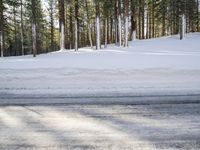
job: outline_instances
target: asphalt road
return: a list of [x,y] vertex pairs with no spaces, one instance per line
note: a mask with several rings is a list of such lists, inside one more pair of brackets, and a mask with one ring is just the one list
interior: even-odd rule
[[70,104],[44,105],[0,105],[0,149],[4,150],[5,149],[11,150],[20,149],[46,149],[50,150],[71,149],[96,149],[100,150],[104,149],[121,150],[125,149],[128,150],[155,150],[159,149],[164,150],[181,150],[192,149],[196,150],[200,149],[200,103],[183,103],[178,103],[153,103],[146,105],[140,104],[136,105],[124,104],[122,105],[118,104],[112,105],[100,104],[96,105],[92,104],[88,105],[84,104]]

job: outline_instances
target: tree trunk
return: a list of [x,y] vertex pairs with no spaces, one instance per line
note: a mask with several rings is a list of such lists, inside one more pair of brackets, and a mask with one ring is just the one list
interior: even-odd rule
[[23,0],[21,0],[21,52],[23,56],[24,54],[24,39],[23,32],[24,34],[23,29],[24,31],[23,26]]
[[136,21],[134,17],[135,17],[135,10],[136,12],[135,7],[134,5],[135,5],[134,1],[131,1],[131,39],[132,41],[136,39]]
[[144,4],[144,0],[142,0],[141,7],[142,13],[142,17],[141,15],[142,19],[141,17],[142,21],[142,39],[144,39],[145,35],[144,31],[145,23],[145,15]]
[[154,39],[155,35],[155,0],[153,0],[152,13],[152,36]]
[[107,40],[108,38],[107,33],[108,25],[107,27],[107,22],[108,18],[105,18],[105,23],[104,27],[105,31],[104,29],[105,35],[105,46],[103,47],[107,48],[107,42],[108,44]]
[[37,39],[36,36],[37,38],[36,33],[36,14],[35,7],[36,3],[35,5],[35,0],[32,0],[32,6],[31,4],[32,10],[32,39],[33,53],[33,57],[36,57],[37,51]]
[[121,16],[121,0],[118,0],[118,32],[119,42],[119,46],[122,46],[122,29]]
[[166,20],[165,22],[166,18],[166,10],[167,12],[166,7],[166,2],[162,2],[165,3],[161,5],[163,5],[162,16],[162,36],[165,36],[166,34]]
[[185,15],[181,15],[180,18],[180,25],[179,23],[180,27],[180,40],[182,40],[184,38],[185,34]]
[[128,23],[129,8],[129,0],[125,0],[125,38],[124,43],[125,41],[124,46],[127,47],[128,47],[128,25],[129,21]]
[[51,38],[50,36],[51,40],[51,51],[54,51],[55,47],[54,46],[54,17],[53,15],[54,11],[54,7],[53,9],[54,5],[53,0],[51,0],[50,3],[50,25],[51,29],[50,29],[51,31],[50,35],[51,33]]
[[3,31],[1,29],[0,34],[0,43],[1,53],[1,57],[5,56],[4,55],[4,51],[3,40]]
[[75,25],[74,23],[75,29],[75,42],[74,40],[75,44],[74,42],[75,51],[78,51],[78,0],[75,0]]
[[199,32],[200,31],[199,28],[200,30],[199,23],[199,0],[197,0],[197,32]]
[[96,49],[99,50],[100,48],[100,15],[99,4],[98,0],[95,0],[96,10]]
[[[118,35],[118,29],[119,31],[118,24],[118,0],[115,0],[115,7],[114,5],[115,12],[114,16],[115,22],[115,45],[119,44],[118,43],[119,38]],[[107,17],[109,14],[106,14]],[[108,9],[107,7],[106,9]],[[108,21],[107,20],[107,22],[108,22]]]
[[60,22],[60,48],[61,52],[63,50],[65,50],[65,33],[64,28],[65,24],[64,26],[65,20],[65,13],[64,0],[59,0],[59,16],[60,20],[59,18]]
[[[74,47],[74,43],[73,45],[74,41],[73,28],[73,19],[71,14],[69,18],[70,24],[69,23],[70,28],[69,26],[70,31],[69,32],[69,36],[71,37],[70,44],[70,49],[73,49]],[[73,10],[71,6],[70,7],[70,12],[72,15],[73,11]]]
[[87,19],[88,35],[88,36],[90,44],[91,49],[93,49],[93,44],[92,37],[91,28],[91,24],[89,16],[89,14],[88,10],[89,12],[88,8],[88,4],[87,0],[84,2],[86,3],[86,7]]
[[3,13],[3,9],[4,5],[3,7],[3,2],[4,1],[0,0],[0,42],[1,56],[2,58],[4,55],[4,48],[3,35],[3,31],[4,29],[3,30],[4,26],[4,20]]

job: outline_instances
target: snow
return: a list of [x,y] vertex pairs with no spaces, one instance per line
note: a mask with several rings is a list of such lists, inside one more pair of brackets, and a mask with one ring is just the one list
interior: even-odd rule
[[127,48],[110,45],[106,49],[96,50],[92,50],[89,48],[82,48],[77,52],[66,50],[46,54],[38,55],[35,59],[31,55],[16,57],[0,58],[0,101],[2,97],[10,97],[18,95],[50,96],[54,95],[75,96],[86,96],[127,95],[125,96],[132,95],[175,95],[179,94],[183,95],[200,94],[200,33],[191,33],[186,35],[185,39],[180,41],[178,35],[174,36],[147,40],[137,40],[129,43],[129,47]]
[[129,44],[129,48],[124,48],[112,46],[110,44],[109,48],[96,51],[89,48],[82,48],[77,52],[65,50],[51,53],[47,54],[38,55],[36,59],[31,56],[12,57],[0,59],[0,69],[13,69],[54,68],[73,68],[96,69],[122,69],[122,70],[155,68],[188,69],[196,69],[200,68],[200,42],[200,33],[187,34],[187,39],[183,40],[179,40],[178,36],[155,39],[130,42]]
[[[131,149],[143,149],[147,150],[158,149],[200,149],[200,145],[199,141],[200,135],[200,110],[199,112],[200,102],[200,33],[195,33],[191,34],[187,34],[185,39],[180,41],[178,36],[166,37],[156,39],[136,41],[130,42],[128,48],[118,47],[110,44],[107,49],[95,50],[88,48],[82,48],[77,52],[65,50],[39,55],[35,59],[31,55],[16,57],[0,58],[0,149],[15,149],[19,148],[30,149]],[[119,105],[105,105],[114,103]],[[13,106],[13,104],[22,105],[22,106]],[[130,104],[141,104],[139,105],[128,105]],[[147,105],[151,103],[155,105]]]

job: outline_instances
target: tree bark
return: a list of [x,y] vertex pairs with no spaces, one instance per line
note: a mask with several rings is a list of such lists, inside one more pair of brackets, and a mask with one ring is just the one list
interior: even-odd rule
[[1,53],[1,57],[4,57],[4,52],[3,39],[3,32],[4,31],[0,30],[0,43]]
[[64,0],[59,0],[59,15],[60,29],[60,48],[61,52],[63,50],[65,50],[65,30],[64,32],[65,28],[64,30],[65,22],[65,13]]
[[180,15],[180,25],[179,23],[180,27],[180,40],[184,39],[185,33],[185,15]]
[[125,0],[125,35],[124,46],[127,47],[128,47],[128,23],[129,9],[129,0]]
[[105,45],[104,43],[105,46],[103,47],[107,48],[107,43],[108,43],[107,39],[108,39],[107,33],[108,25],[107,27],[108,18],[105,18],[105,23],[104,27],[105,31],[104,29],[105,35]]
[[24,54],[24,38],[23,33],[24,35],[23,29],[24,31],[23,27],[24,29],[23,24],[23,0],[21,0],[21,52],[23,56]]
[[88,34],[88,36],[90,44],[91,49],[93,49],[93,44],[91,30],[91,24],[89,16],[89,12],[87,11],[89,11],[88,7],[88,3],[87,0],[85,0],[86,6],[87,20]]
[[74,23],[75,29],[75,42],[74,40],[75,44],[74,42],[75,51],[78,51],[78,0],[75,0],[75,25]]
[[3,15],[3,9],[4,5],[3,7],[3,2],[4,1],[0,0],[0,42],[1,56],[2,58],[4,55],[4,43],[3,38],[4,24],[4,15],[3,17],[4,13]]
[[118,0],[118,32],[119,42],[119,46],[122,46],[122,29],[121,16],[121,0]]
[[99,50],[100,48],[100,15],[99,4],[98,0],[95,0],[96,12],[96,49]]
[[153,2],[152,9],[152,36],[154,39],[155,35],[155,0],[153,0],[152,4]]
[[36,33],[36,13],[35,9],[37,9],[35,7],[36,3],[35,5],[35,0],[32,0],[32,6],[31,4],[32,10],[32,39],[33,53],[33,57],[36,57],[37,51],[37,39],[36,36],[37,38]]
[[199,28],[200,30],[199,23],[199,0],[197,0],[197,32],[199,32],[200,31]]
[[134,1],[131,1],[131,39],[132,41],[136,39],[136,21],[134,17],[135,17],[135,10],[136,12],[135,7],[134,5],[135,5]]
[[51,40],[51,51],[54,51],[55,47],[54,46],[54,17],[53,15],[54,11],[54,7],[53,9],[54,5],[53,0],[51,0],[50,3],[50,25],[51,29],[50,29],[51,31],[50,35],[51,33],[51,38],[50,36]]

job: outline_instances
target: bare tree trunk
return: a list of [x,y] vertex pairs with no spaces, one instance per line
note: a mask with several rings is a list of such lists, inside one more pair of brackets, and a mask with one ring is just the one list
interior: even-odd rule
[[59,18],[60,22],[60,48],[62,50],[60,51],[65,50],[65,34],[64,27],[65,17],[65,13],[64,0],[59,0],[59,16],[60,20]]
[[163,1],[164,5],[163,3],[164,7],[165,10],[162,10],[162,36],[165,36],[166,34],[166,20],[165,22],[166,18],[166,11],[167,11],[165,7],[167,7],[165,5],[167,4],[164,2]]
[[54,6],[53,0],[51,0],[50,3],[50,19],[51,33],[51,51],[54,51],[55,47],[54,46],[54,17],[53,14],[54,10],[53,6],[54,8],[53,4]]
[[125,40],[124,46],[127,47],[128,47],[128,22],[129,24],[128,20],[129,8],[129,0],[125,0],[125,38],[124,42]]
[[180,18],[180,40],[182,40],[185,36],[185,15],[181,15]]
[[[118,33],[118,29],[119,31],[118,24],[118,0],[116,0],[115,3],[115,8],[114,6],[115,10],[115,16],[114,14],[115,18],[115,45],[119,44],[118,43],[118,38],[119,40]],[[107,13],[107,15],[108,15],[108,14]],[[108,22],[108,21],[107,20],[107,22]]]
[[24,42],[23,29],[23,0],[21,0],[21,52],[23,56],[24,54]]
[[33,57],[36,57],[37,51],[37,47],[36,42],[37,44],[36,40],[37,42],[36,37],[36,24],[32,23],[32,36],[33,50]]
[[3,7],[3,2],[4,1],[0,0],[0,42],[1,56],[2,58],[4,55],[4,49],[3,34],[4,20],[3,13],[3,9],[4,5]]
[[16,8],[15,7],[17,6],[13,5],[13,18],[14,32],[14,45],[13,45],[15,53],[15,56],[18,56],[18,52],[17,39],[17,35],[16,22]]
[[78,51],[78,0],[76,0],[75,3],[75,25],[74,23],[75,27],[75,42],[74,40],[75,44],[74,42],[75,46],[74,44],[75,50],[76,51]]
[[118,32],[119,42],[119,46],[122,46],[122,28],[121,25],[122,27],[121,18],[121,0],[118,0]]
[[153,0],[153,4],[152,13],[152,36],[154,39],[155,35],[155,0]]
[[199,0],[197,0],[197,32],[199,32],[200,31],[199,28]]
[[96,49],[99,50],[100,48],[100,17],[99,2],[96,0],[95,0],[96,10]]
[[32,0],[32,6],[31,4],[32,10],[32,38],[33,52],[33,57],[36,57],[37,51],[37,39],[36,36],[37,38],[36,33],[36,14],[35,7],[36,3],[35,5],[35,0]]
[[88,28],[88,34],[90,45],[91,48],[93,48],[93,44],[91,30],[91,25],[89,23]]
[[141,7],[142,14],[141,12],[142,16],[141,15],[142,19],[142,39],[144,39],[145,35],[144,36],[145,33],[144,32],[145,20],[145,16],[144,12],[145,14],[144,5],[144,0],[142,0]]
[[86,3],[86,7],[87,19],[88,35],[88,36],[90,44],[91,50],[93,48],[93,44],[91,30],[91,24],[89,16],[89,14],[88,10],[89,12],[88,8],[88,4],[87,0],[84,2]]
[[105,18],[105,26],[104,24],[105,32],[105,48],[107,48],[107,43],[108,43],[107,39],[108,39],[107,33],[108,25],[107,27],[108,18]]
[[3,31],[0,31],[0,43],[1,53],[1,57],[4,57],[4,52],[3,39]]
[[[70,28],[69,26],[70,32],[69,33],[71,34],[69,34],[71,38],[70,43],[70,49],[73,49],[74,47],[74,43],[73,45],[74,41],[73,28],[73,19],[71,14],[69,18],[70,24],[69,23]],[[72,15],[73,11],[72,6],[70,6],[70,12]]]
[[134,1],[131,1],[131,39],[132,41],[136,39],[136,21],[134,17],[135,17],[135,10],[136,12],[135,7],[134,5],[135,5]]

